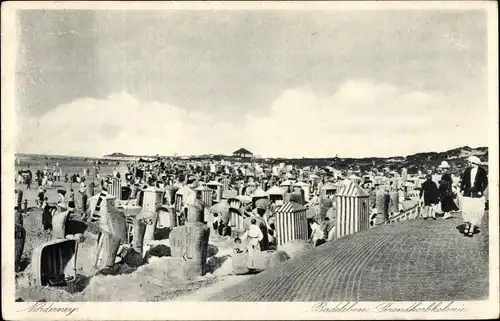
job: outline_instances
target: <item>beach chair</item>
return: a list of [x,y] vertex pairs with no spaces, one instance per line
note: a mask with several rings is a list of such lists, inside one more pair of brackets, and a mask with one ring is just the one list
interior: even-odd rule
[[34,280],[36,285],[43,286],[63,286],[67,285],[69,281],[75,280],[76,276],[76,263],[78,247],[78,244],[76,240],[63,239],[57,239],[46,242],[36,249],[34,250],[31,261]]

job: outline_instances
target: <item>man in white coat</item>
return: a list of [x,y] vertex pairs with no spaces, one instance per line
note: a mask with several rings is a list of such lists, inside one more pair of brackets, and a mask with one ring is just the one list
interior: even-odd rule
[[247,239],[247,248],[248,252],[250,255],[255,251],[261,251],[259,242],[263,240],[264,236],[262,232],[257,224],[257,220],[253,218],[252,217],[251,222],[251,223],[244,235],[243,237]]

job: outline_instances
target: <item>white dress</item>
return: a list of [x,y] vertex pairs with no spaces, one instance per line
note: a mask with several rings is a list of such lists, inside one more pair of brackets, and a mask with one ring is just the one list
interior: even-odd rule
[[484,214],[485,202],[484,196],[480,198],[463,197],[460,199],[460,203],[462,211],[462,215],[464,222],[470,223],[472,225],[476,226],[480,226],[481,221]]
[[[466,197],[462,196],[459,201],[462,212],[462,215],[464,222],[469,223],[475,226],[480,226],[481,221],[484,214],[485,204],[485,197],[483,196],[479,198]],[[473,178],[471,173],[471,183],[473,186],[473,183],[477,174],[477,170]]]

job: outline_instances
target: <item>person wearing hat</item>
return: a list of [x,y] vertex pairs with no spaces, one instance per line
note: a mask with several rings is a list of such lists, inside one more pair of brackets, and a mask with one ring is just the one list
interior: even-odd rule
[[58,190],[58,198],[57,203],[65,203],[65,199],[66,191],[62,190]]
[[452,187],[453,185],[453,181],[449,169],[450,167],[447,161],[442,161],[439,167],[442,173],[441,181],[440,179],[439,184],[439,190],[441,205],[441,209],[444,214],[443,219],[447,219],[451,218],[450,212],[458,210],[458,208],[454,201],[454,195]]
[[436,221],[435,213],[436,215],[436,208],[439,202],[439,192],[437,184],[432,180],[432,174],[426,174],[426,181],[422,185],[419,198],[421,199],[421,203],[423,203],[423,207],[422,216],[424,219],[431,218]]
[[486,170],[482,167],[480,159],[476,156],[470,156],[467,160],[468,166],[465,170],[462,176],[460,186],[460,191],[463,196],[461,202],[462,214],[465,225],[464,236],[473,237],[474,231],[479,227],[484,214],[485,202],[484,193],[488,185],[488,178]]

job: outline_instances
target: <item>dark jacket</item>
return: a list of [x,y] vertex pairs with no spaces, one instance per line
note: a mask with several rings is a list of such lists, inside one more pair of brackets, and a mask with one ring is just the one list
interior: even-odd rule
[[423,184],[422,182],[422,188],[420,192],[420,197],[422,197],[422,193],[424,196],[424,205],[430,205],[439,203],[439,191],[437,185],[434,181],[430,180],[426,180]]
[[[461,179],[460,188],[461,192],[464,197],[472,197],[477,198],[482,197],[488,185],[488,179],[487,174],[485,169],[481,167],[478,167],[476,177],[473,186],[471,186],[471,166],[464,171]],[[481,195],[478,195],[480,191]]]
[[452,185],[453,187],[453,181],[451,175],[452,174],[446,173],[444,174],[443,174],[441,179],[439,183],[439,187],[440,195],[441,199],[453,196]]

